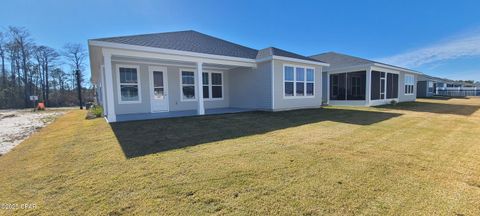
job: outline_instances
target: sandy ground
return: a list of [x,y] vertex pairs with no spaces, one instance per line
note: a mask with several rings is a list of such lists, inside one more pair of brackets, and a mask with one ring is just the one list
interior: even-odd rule
[[57,117],[65,113],[65,109],[50,109],[47,111],[42,111],[32,112],[31,109],[26,110],[0,110],[0,156],[8,152],[37,130],[45,126],[53,121]]

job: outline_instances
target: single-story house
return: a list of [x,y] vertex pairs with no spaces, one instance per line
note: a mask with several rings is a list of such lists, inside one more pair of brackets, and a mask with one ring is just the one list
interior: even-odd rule
[[417,97],[431,97],[437,94],[437,88],[444,88],[457,84],[457,82],[448,79],[430,76],[430,75],[423,74],[418,76],[417,88],[418,94],[417,92]]
[[240,45],[194,31],[171,32],[95,39],[88,40],[92,83],[96,86],[99,103],[104,107],[106,119],[110,122],[169,117],[237,112],[251,110],[262,110],[273,111],[320,107],[322,102],[322,74],[323,68],[330,65],[323,61],[272,47],[259,50]]
[[416,101],[416,85],[417,76],[422,73],[416,71],[396,66],[370,60],[333,52],[326,53],[310,56],[312,58],[329,64],[330,66],[323,71],[323,103],[332,105],[365,106],[373,106],[391,103],[394,99],[397,102]]
[[417,97],[431,97],[435,95],[436,93],[436,88],[439,87],[446,87],[446,84],[442,79],[424,74],[418,76],[417,89]]
[[420,75],[419,74],[417,85],[418,97],[431,97],[440,93],[438,91],[446,90],[448,88],[457,88],[474,87],[473,84],[466,83],[466,82],[450,80],[450,79],[435,77],[429,75],[424,74]]

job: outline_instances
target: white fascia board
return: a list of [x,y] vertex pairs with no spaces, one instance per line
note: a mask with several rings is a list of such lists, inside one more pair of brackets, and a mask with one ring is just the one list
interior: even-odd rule
[[165,55],[176,56],[179,58],[167,58],[173,60],[180,60],[197,62],[200,61],[205,63],[220,64],[234,65],[239,66],[252,67],[256,67],[256,61],[253,59],[234,57],[218,55],[198,53],[194,52],[173,50],[169,49],[158,48],[141,46],[124,44],[108,42],[93,40],[89,40],[88,44],[92,46],[98,46],[104,48],[110,48],[112,54],[118,53],[118,51],[126,50],[129,51],[136,51],[147,52],[150,54],[144,54],[144,56],[151,56],[156,54]]
[[363,70],[367,70],[372,66],[374,65],[370,64],[365,64],[363,65],[359,65],[344,67],[340,68],[330,69],[327,68],[324,72],[326,72],[330,74],[340,73],[351,72],[359,71]]
[[373,63],[374,66],[390,69],[396,70],[404,72],[412,73],[417,74],[423,74],[423,73],[416,71],[412,70],[399,67],[391,66],[378,63]]
[[252,68],[256,67],[256,63],[243,62],[237,61],[226,60],[206,58],[198,57],[194,57],[181,55],[169,54],[154,52],[150,52],[130,50],[122,49],[106,48],[102,48],[104,52],[112,53],[111,55],[131,57],[143,58],[147,58],[160,59],[177,61],[194,62],[210,63],[211,64],[228,65],[242,67],[252,67]]
[[288,57],[280,56],[273,55],[273,56],[266,57],[261,59],[257,59],[256,62],[258,63],[273,60],[278,60],[289,61],[299,63],[309,64],[321,66],[330,66],[329,64],[321,62],[305,60],[301,59],[292,58]]

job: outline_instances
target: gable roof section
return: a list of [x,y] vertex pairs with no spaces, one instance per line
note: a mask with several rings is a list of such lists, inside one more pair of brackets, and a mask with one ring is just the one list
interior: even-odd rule
[[258,51],[258,53],[256,59],[261,59],[266,58],[272,56],[280,56],[284,57],[291,58],[299,59],[309,61],[313,61],[321,63],[326,63],[324,62],[319,60],[304,56],[294,53],[283,50],[278,48],[273,47],[269,47]]
[[96,41],[139,46],[166,49],[199,53],[242,58],[256,60],[274,56],[278,56],[314,62],[324,63],[318,60],[301,55],[276,48],[270,47],[260,50],[258,50],[237,44],[221,39],[198,32],[191,30],[183,31],[160,33],[136,35],[127,36],[93,39],[90,41]]
[[257,54],[257,50],[243,46],[227,41],[191,30],[185,31],[160,33],[137,35],[116,37],[93,39],[95,41],[99,41],[132,45],[167,49],[200,53],[226,56],[243,58],[254,59]]
[[344,54],[333,52],[329,52],[316,55],[310,56],[310,58],[311,58],[325,62],[329,64],[330,64],[329,70],[330,68],[331,70],[350,67],[364,65],[378,64],[376,65],[391,67],[407,71],[414,73],[422,74],[423,73],[419,72],[409,69],[379,62],[361,58]]

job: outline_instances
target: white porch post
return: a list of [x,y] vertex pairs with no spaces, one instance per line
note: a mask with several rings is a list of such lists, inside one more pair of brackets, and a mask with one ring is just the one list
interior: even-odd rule
[[104,88],[105,88],[106,95],[104,95],[107,103],[106,102],[107,108],[107,118],[108,122],[115,122],[116,120],[116,116],[114,106],[114,98],[113,77],[111,59],[111,53],[107,52],[104,51],[103,54],[104,60],[105,84]]
[[205,113],[204,103],[203,92],[203,62],[197,62],[197,80],[198,80],[197,84],[197,88],[198,96],[197,94],[198,100],[198,104],[197,111],[198,115],[204,115]]
[[365,98],[366,100],[365,105],[368,106],[369,106],[371,99],[371,72],[372,70],[370,66],[368,69],[367,67],[366,74],[366,98]]

